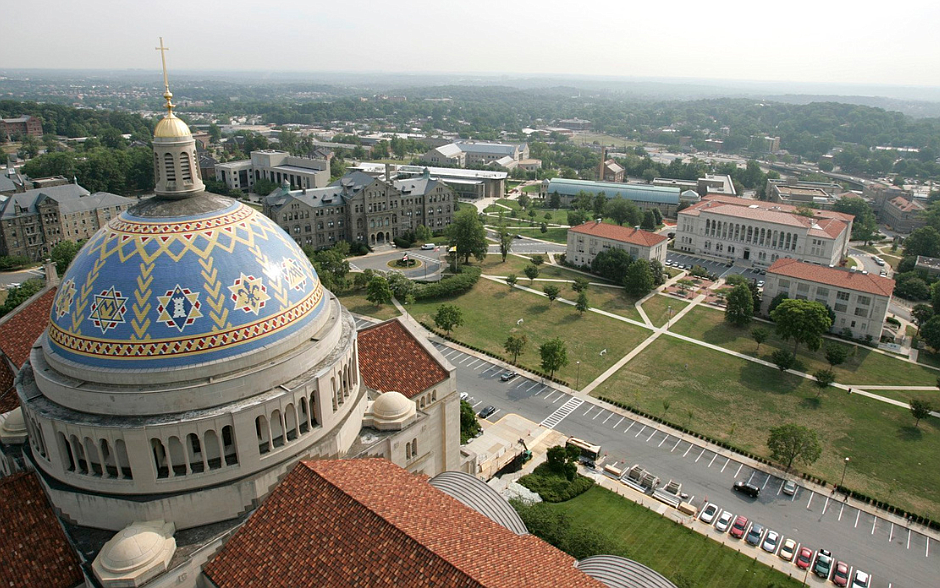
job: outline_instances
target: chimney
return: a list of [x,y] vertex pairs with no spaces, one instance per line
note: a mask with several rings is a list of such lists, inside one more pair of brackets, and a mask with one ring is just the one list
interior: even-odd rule
[[601,159],[598,170],[598,181],[604,181],[604,173],[606,158],[606,147],[603,147],[602,150]]
[[390,164],[386,162],[385,167],[385,181],[390,182],[392,181],[391,175]]
[[57,275],[56,264],[49,259],[44,259],[44,268],[46,279],[46,286],[48,287],[57,286],[60,282],[59,276]]

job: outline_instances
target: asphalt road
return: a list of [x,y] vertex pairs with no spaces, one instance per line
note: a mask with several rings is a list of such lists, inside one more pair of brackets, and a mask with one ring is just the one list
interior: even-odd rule
[[0,273],[0,288],[6,289],[10,287],[18,285],[32,278],[45,278],[45,273],[41,267],[39,268],[35,268],[11,272],[6,272]]
[[[628,467],[638,463],[661,478],[663,485],[671,479],[682,483],[682,490],[697,507],[710,502],[762,524],[813,549],[826,548],[833,552],[834,558],[873,574],[873,588],[940,586],[940,559],[932,553],[938,547],[916,530],[894,524],[844,504],[837,497],[819,494],[801,487],[792,498],[781,493],[784,480],[675,437],[667,431],[651,427],[550,388],[537,381],[520,376],[507,383],[501,382],[498,376],[506,370],[491,362],[471,356],[443,344],[434,344],[457,369],[458,390],[469,393],[469,401],[477,411],[491,404],[498,410],[488,419],[496,421],[509,411],[564,433],[602,445],[605,455],[604,463],[615,463]],[[760,498],[754,499],[732,492],[731,485],[738,480],[748,481],[762,488]]]

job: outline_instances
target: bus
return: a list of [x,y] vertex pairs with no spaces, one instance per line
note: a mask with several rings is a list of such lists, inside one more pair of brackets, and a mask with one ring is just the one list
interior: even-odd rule
[[580,457],[581,461],[593,464],[598,460],[601,454],[601,446],[592,444],[582,439],[571,437],[566,442],[566,447],[577,447],[580,451]]

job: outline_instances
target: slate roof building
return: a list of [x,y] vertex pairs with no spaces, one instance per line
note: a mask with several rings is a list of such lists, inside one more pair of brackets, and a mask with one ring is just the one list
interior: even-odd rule
[[812,210],[813,217],[801,215],[796,206],[718,195],[708,195],[700,202],[678,212],[675,249],[727,261],[760,267],[768,267],[780,258],[789,257],[827,266],[840,264],[847,250],[853,219],[851,215],[825,210]]
[[450,165],[462,167],[469,165],[488,165],[496,163],[508,169],[514,168],[518,161],[529,159],[529,148],[527,143],[515,144],[473,141],[456,141],[452,143],[433,148],[423,155],[421,159],[426,163],[438,165]]

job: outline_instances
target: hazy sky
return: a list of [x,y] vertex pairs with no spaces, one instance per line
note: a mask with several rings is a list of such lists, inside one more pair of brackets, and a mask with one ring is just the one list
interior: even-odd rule
[[834,0],[760,2],[731,0],[695,1],[496,0],[265,1],[223,0],[155,3],[135,0],[15,0],[4,12],[4,37],[0,50],[0,68],[158,69],[157,37],[165,37],[170,70],[237,70],[561,74],[761,80],[940,86],[940,1],[898,0],[891,2],[853,2]]

